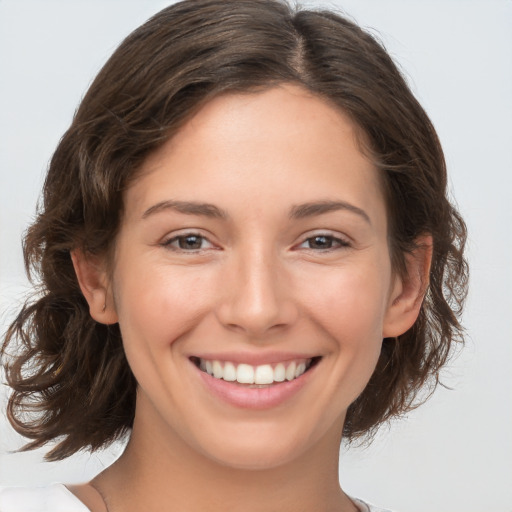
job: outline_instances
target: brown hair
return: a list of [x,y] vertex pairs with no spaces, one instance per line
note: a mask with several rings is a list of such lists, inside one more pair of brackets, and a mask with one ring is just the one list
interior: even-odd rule
[[92,319],[78,285],[69,252],[77,247],[92,254],[107,254],[112,250],[123,211],[123,193],[148,155],[165,142],[204,102],[225,91],[251,91],[286,82],[299,84],[348,114],[362,132],[361,144],[383,175],[390,221],[390,248],[395,269],[403,269],[404,255],[413,248],[418,236],[429,232],[433,238],[433,258],[429,287],[418,319],[410,330],[396,339],[385,339],[375,372],[365,390],[349,408],[344,429],[345,439],[366,438],[383,422],[416,406],[420,389],[432,391],[439,381],[439,370],[447,361],[453,341],[462,340],[462,329],[458,320],[466,293],[467,267],[463,254],[466,232],[463,220],[447,199],[445,159],[434,128],[381,44],[354,23],[333,12],[300,9],[278,0],[186,0],[164,9],[128,36],[101,70],[83,100],[50,163],[37,219],[27,232],[24,242],[25,266],[30,277],[37,276],[38,294],[28,300],[6,333],[2,356],[11,345],[19,354],[4,362],[7,380],[13,391],[8,404],[8,417],[16,431],[33,440],[23,449],[33,449],[58,438],[59,442],[45,457],[49,460],[62,459],[83,448],[97,449],[128,433],[134,419],[136,383],[124,355],[119,326],[98,324]]

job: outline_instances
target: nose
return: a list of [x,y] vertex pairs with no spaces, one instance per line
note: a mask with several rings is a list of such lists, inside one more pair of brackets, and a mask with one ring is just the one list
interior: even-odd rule
[[285,329],[293,324],[298,319],[298,309],[291,292],[291,282],[277,256],[270,251],[257,250],[253,247],[247,251],[241,252],[230,261],[223,276],[221,298],[217,310],[217,316],[219,320],[225,327],[242,332],[250,338],[261,338],[274,332]]

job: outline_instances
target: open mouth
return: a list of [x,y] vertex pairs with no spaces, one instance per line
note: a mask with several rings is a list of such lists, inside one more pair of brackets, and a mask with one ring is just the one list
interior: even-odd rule
[[297,379],[307,372],[320,361],[321,356],[305,359],[299,359],[270,364],[256,365],[251,365],[243,363],[236,363],[228,361],[208,360],[193,356],[189,358],[200,370],[214,378],[222,380],[243,386],[255,388],[272,386],[280,383]]

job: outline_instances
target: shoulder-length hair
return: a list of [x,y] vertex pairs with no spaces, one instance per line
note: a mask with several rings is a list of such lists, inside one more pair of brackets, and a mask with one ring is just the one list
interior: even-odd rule
[[466,233],[464,222],[447,198],[447,180],[444,157],[435,130],[387,52],[376,39],[343,16],[329,11],[301,9],[279,0],[187,0],[164,9],[127,37],[107,62],[90,87],[51,160],[36,221],[29,228],[23,241],[26,271],[38,285],[38,295],[28,299],[6,333],[1,353],[6,357],[9,346],[17,351],[17,356],[4,359],[7,380],[13,391],[8,404],[8,417],[15,430],[32,440],[23,449],[34,449],[56,439],[59,443],[45,456],[49,460],[62,459],[84,448],[95,450],[128,433],[133,425],[137,384],[125,358],[119,325],[103,325],[92,320],[77,282],[69,252],[78,248],[90,254],[108,255],[113,249],[123,212],[123,193],[137,174],[144,160],[167,140],[206,102],[220,93],[263,90],[281,83],[297,83],[348,115],[358,129],[360,146],[382,174],[389,218],[389,242],[394,270],[403,272],[405,255],[412,250],[419,235],[430,234],[433,239],[433,256],[428,289],[416,324],[402,336],[383,340],[380,359],[368,385],[348,410],[343,435],[347,439],[366,438],[382,423],[415,407],[425,395],[419,391],[426,387],[428,395],[439,382],[439,372],[449,356],[453,342],[462,340],[462,329],[458,321],[467,287],[467,266],[463,256]]

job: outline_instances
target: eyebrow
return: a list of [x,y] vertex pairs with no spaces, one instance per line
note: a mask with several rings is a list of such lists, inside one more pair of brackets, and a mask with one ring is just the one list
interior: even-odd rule
[[325,201],[307,203],[293,206],[290,211],[289,218],[299,219],[323,214],[341,210],[349,211],[362,217],[368,224],[372,224],[369,216],[365,211],[358,207],[349,203],[342,201],[325,200]]
[[[229,216],[227,212],[212,204],[199,202],[189,201],[166,200],[158,203],[150,207],[143,213],[142,218],[145,219],[154,214],[169,210],[173,210],[183,214],[204,216],[209,218],[228,219]],[[358,215],[371,225],[371,221],[367,213],[359,207],[343,201],[326,200],[324,201],[306,203],[292,206],[289,213],[290,219],[300,219],[310,217],[341,210],[349,211]]]
[[142,218],[144,219],[154,214],[167,210],[173,210],[184,214],[205,216],[206,217],[224,219],[228,218],[228,214],[223,210],[212,204],[208,203],[202,203],[190,201],[186,201],[166,200],[167,201],[162,201],[150,207],[143,213]]

